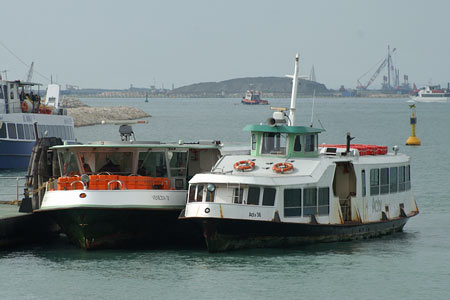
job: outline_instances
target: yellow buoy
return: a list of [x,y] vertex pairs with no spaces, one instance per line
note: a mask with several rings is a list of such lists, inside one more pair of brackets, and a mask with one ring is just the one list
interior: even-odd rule
[[406,144],[407,145],[413,146],[417,146],[421,145],[421,143],[418,137],[416,137],[415,132],[415,126],[417,122],[417,120],[415,112],[415,104],[413,104],[409,106],[412,110],[412,115],[410,119],[411,129],[411,136],[407,139]]

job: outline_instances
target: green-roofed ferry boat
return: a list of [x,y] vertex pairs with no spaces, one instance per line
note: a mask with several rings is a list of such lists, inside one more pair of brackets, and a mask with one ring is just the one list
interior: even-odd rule
[[203,235],[209,251],[214,252],[243,248],[262,247],[284,247],[314,242],[329,242],[374,237],[402,230],[408,219],[419,212],[410,186],[410,157],[399,153],[395,145],[393,153],[387,153],[387,146],[361,145],[350,144],[351,138],[349,133],[345,145],[319,145],[318,136],[324,129],[299,126],[294,126],[298,63],[297,55],[293,80],[293,92],[288,116],[285,109],[277,108],[267,125],[249,125],[243,129],[251,133],[251,155],[222,156],[210,173],[197,174],[189,181],[188,204],[179,217],[187,223],[197,223],[203,227]]
[[133,140],[131,126],[123,125],[119,130],[122,136],[122,141],[114,142],[103,141],[84,144],[54,146],[50,148],[54,158],[52,168],[56,175],[47,183],[41,206],[33,212],[44,213],[54,218],[64,232],[73,242],[86,249],[111,248],[146,245],[155,246],[202,241],[199,232],[179,222],[178,217],[186,202],[188,182],[196,173],[209,171],[220,157],[220,141],[201,141],[194,143],[185,143],[181,141],[177,143],[145,142]]

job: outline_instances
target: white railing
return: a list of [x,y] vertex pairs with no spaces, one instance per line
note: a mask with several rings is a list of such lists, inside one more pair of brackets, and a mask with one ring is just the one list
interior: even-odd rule
[[25,183],[26,177],[12,177],[0,176],[0,203],[10,203],[16,201],[21,200],[22,198],[23,191],[25,187]]

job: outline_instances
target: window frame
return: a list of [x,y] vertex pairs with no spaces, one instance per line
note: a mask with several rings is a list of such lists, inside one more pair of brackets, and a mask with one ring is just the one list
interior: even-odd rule
[[[283,192],[283,215],[285,218],[296,217],[301,217],[302,215],[302,189],[300,188],[285,188]],[[299,202],[294,204],[298,204],[298,206],[292,205],[287,205],[286,200],[291,201],[297,201]],[[290,197],[294,197],[294,198],[289,198],[288,199],[287,194],[292,193],[294,193],[294,190],[299,195],[290,195]],[[298,212],[293,214],[292,213],[288,213],[288,214],[285,212]],[[296,196],[300,197],[298,198],[300,199],[295,199],[295,197]]]

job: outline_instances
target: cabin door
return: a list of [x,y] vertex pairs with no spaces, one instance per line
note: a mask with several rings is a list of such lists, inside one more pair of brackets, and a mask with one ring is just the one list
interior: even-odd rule
[[335,196],[339,197],[340,206],[344,222],[352,220],[352,216],[351,203],[352,196],[356,196],[356,177],[353,165],[351,162],[337,162],[335,172],[333,183],[333,192]]

